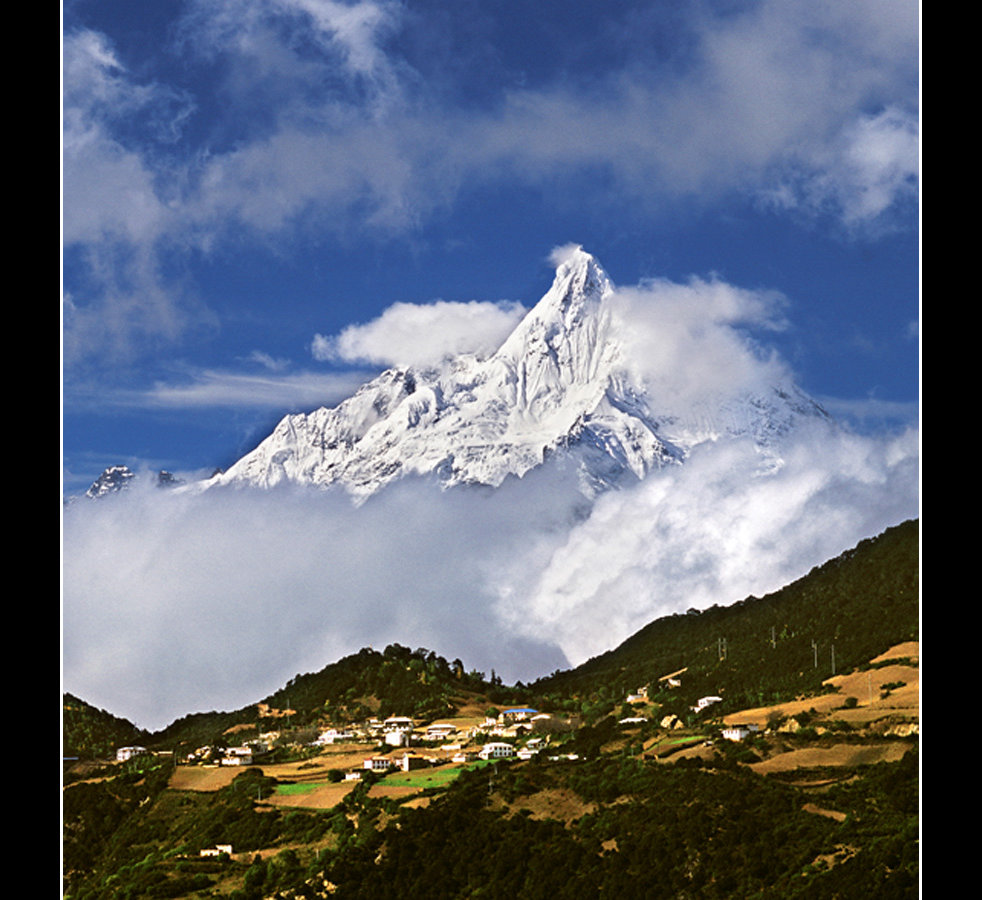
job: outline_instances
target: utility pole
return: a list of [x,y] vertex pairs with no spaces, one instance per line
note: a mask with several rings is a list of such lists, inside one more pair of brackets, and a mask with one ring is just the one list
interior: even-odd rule
[[835,675],[835,656],[834,643],[831,647],[831,662],[832,674]]
[[812,644],[814,659],[814,668],[817,668],[817,663],[818,665],[817,658],[818,654],[817,653],[817,643],[812,639]]
[[773,650],[776,646],[775,628],[773,625],[771,628],[771,642],[772,648]]

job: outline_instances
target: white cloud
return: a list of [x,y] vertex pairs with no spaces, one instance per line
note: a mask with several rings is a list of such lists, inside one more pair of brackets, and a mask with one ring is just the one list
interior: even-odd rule
[[[247,113],[253,95],[269,98],[268,114],[226,152],[208,149],[197,176],[177,179],[190,189],[175,226],[205,233],[235,220],[266,234],[292,226],[301,212],[320,207],[344,228],[349,215],[381,228],[412,228],[471,184],[508,180],[530,183],[570,176],[580,191],[588,185],[576,175],[598,167],[609,173],[622,202],[656,202],[660,196],[742,190],[805,201],[800,188],[852,223],[878,217],[911,191],[911,150],[916,144],[917,3],[810,4],[806,11],[780,2],[760,2],[729,16],[693,18],[694,52],[669,78],[630,59],[622,69],[598,73],[590,93],[568,83],[500,93],[496,105],[473,108],[442,103],[440,84],[427,84],[384,42],[403,22],[401,6],[392,3],[279,0],[256,3],[199,1],[187,16],[185,50],[222,56],[231,69],[247,66],[237,81],[230,75],[222,88],[226,115]],[[136,85],[126,82],[105,43],[87,34],[89,68],[65,67],[71,96],[85,98],[88,110],[107,91],[136,93]],[[149,157],[131,150],[102,181],[138,187],[131,215],[143,219],[166,213],[146,184],[133,180],[157,171]],[[368,92],[347,86],[350,79],[372,84]],[[323,47],[325,56],[299,52],[309,46]],[[97,162],[106,166],[112,155],[101,151]]]
[[271,371],[284,371],[289,365],[289,360],[280,358],[274,358],[272,355],[260,350],[254,350],[249,357],[250,360],[259,364]]
[[64,688],[148,727],[161,727],[188,710],[244,706],[276,690],[297,672],[313,671],[358,648],[395,642],[434,649],[449,658],[461,657],[468,666],[530,675],[541,665],[551,670],[566,663],[555,646],[507,633],[496,622],[485,586],[487,572],[518,551],[525,534],[550,527],[573,497],[551,481],[537,490],[530,481],[519,493],[441,492],[428,485],[407,484],[355,509],[342,494],[216,491],[193,497],[136,489],[105,502],[77,503],[65,513]]
[[312,353],[316,359],[352,362],[366,361],[379,364],[424,367],[438,363],[448,356],[466,353],[485,355],[496,350],[525,314],[525,308],[517,302],[458,302],[437,301],[427,304],[394,303],[376,319],[361,325],[351,325],[335,336],[316,335],[312,343]]
[[756,450],[743,441],[702,446],[684,466],[659,471],[631,490],[609,493],[600,498],[588,520],[572,529],[546,560],[520,558],[500,579],[498,612],[519,635],[556,640],[573,665],[616,645],[653,619],[688,609],[722,605],[777,590],[865,538],[918,514],[918,445],[915,431],[883,441],[823,431],[814,435],[806,432],[784,452],[782,467],[764,472]]
[[[138,78],[124,68],[106,37],[90,31],[68,35],[65,44],[64,240],[85,250],[99,298],[74,302],[113,326],[117,346],[128,336],[175,339],[199,313],[179,285],[164,280],[158,255],[164,246],[208,248],[243,228],[261,240],[289,240],[300,226],[349,235],[362,229],[406,234],[453,205],[471,186],[563,184],[583,203],[656,209],[667,196],[704,204],[733,191],[757,196],[777,209],[822,212],[858,232],[877,226],[917,192],[917,5],[914,1],[794,4],[765,0],[723,17],[695,16],[687,21],[692,52],[674,68],[649,69],[640,57],[594,75],[590,92],[571,80],[541,78],[532,89],[504,91],[481,105],[451,104],[436,72],[426,82],[388,42],[407,21],[401,3],[268,0],[259,3],[198,0],[184,18],[182,53],[222,60],[223,81],[193,100],[213,116],[214,145],[173,144],[194,105],[181,89]],[[92,355],[101,344],[93,327],[68,343]],[[152,300],[148,312],[139,308],[143,290]],[[603,172],[600,189],[589,175]]]
[[783,362],[754,341],[754,333],[783,329],[786,298],[774,291],[741,289],[717,279],[692,278],[686,284],[652,279],[634,287],[617,287],[612,303],[615,337],[624,347],[625,365],[647,388],[655,411],[690,418],[700,410],[718,409],[725,403],[753,393],[763,393],[792,380]]
[[80,249],[89,276],[85,288],[65,297],[63,358],[68,366],[96,357],[116,362],[130,358],[139,342],[177,339],[190,328],[212,322],[211,314],[181,289],[176,289],[163,275],[157,242],[178,228],[179,219],[159,188],[164,173],[142,145],[121,140],[116,133],[118,123],[142,117],[141,138],[151,143],[170,142],[189,113],[190,102],[173,89],[155,84],[138,84],[120,64],[106,38],[89,30],[66,35],[63,48],[65,93],[63,111],[63,202],[62,235],[67,248]]
[[63,45],[63,79],[65,86],[63,110],[63,177],[64,197],[63,236],[66,243],[94,243],[107,237],[137,243],[149,243],[174,226],[172,211],[158,193],[158,180],[163,173],[147,152],[146,145],[119,138],[117,125],[141,120],[140,139],[149,143],[172,140],[192,110],[189,99],[166,85],[139,82],[120,64],[107,37],[92,31],[79,31],[66,36]]

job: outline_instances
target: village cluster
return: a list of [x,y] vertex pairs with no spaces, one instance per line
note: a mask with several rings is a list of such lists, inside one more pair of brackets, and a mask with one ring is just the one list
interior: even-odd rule
[[[407,716],[394,716],[381,720],[372,718],[357,726],[327,728],[306,744],[313,748],[346,743],[372,744],[379,751],[364,758],[361,767],[345,773],[346,779],[357,780],[365,771],[382,772],[399,768],[407,770],[448,762],[463,763],[479,759],[530,758],[546,747],[550,734],[573,731],[579,723],[577,719],[564,719],[526,707],[513,707],[475,724],[436,722],[423,727]],[[268,731],[241,745],[224,747],[207,746],[196,749],[181,760],[183,764],[206,764],[228,766],[251,765],[274,748],[289,740],[288,732]],[[143,747],[121,747],[117,752],[117,761],[124,761],[147,752]]]
[[[460,764],[478,760],[529,759],[546,749],[552,736],[572,732],[581,725],[579,717],[563,718],[528,707],[512,707],[476,723],[442,722],[420,725],[408,716],[392,716],[383,720],[371,718],[359,725],[326,728],[304,745],[310,748],[321,748],[337,744],[372,744],[377,752],[364,757],[360,767],[351,769],[344,774],[345,780],[360,780],[365,772],[383,773],[393,770],[407,771],[450,762]],[[196,749],[181,760],[182,765],[250,766],[274,748],[290,741],[290,733],[270,730],[239,746],[207,746]],[[742,741],[759,730],[756,724],[725,727],[720,736],[730,741]],[[117,752],[117,761],[123,761],[148,752],[143,747],[122,747]],[[645,685],[624,699],[628,704],[647,704],[649,690]],[[723,699],[718,696],[705,696],[690,709],[700,714]],[[621,717],[620,725],[644,724],[648,720],[644,715]],[[659,723],[662,728],[673,729],[683,725],[676,716],[668,716]],[[557,754],[549,759],[576,758],[576,754]]]

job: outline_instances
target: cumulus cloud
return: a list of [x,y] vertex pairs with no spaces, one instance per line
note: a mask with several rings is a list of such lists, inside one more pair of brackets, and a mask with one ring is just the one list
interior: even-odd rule
[[784,329],[787,300],[778,291],[741,289],[716,278],[707,279],[694,277],[683,283],[654,278],[634,287],[616,287],[612,301],[614,335],[623,349],[623,364],[638,382],[645,385],[657,412],[689,418],[698,411],[716,410],[746,395],[767,392],[775,385],[791,383],[791,376],[783,361],[756,340],[754,335]]
[[814,150],[808,165],[785,166],[785,176],[778,178],[774,186],[762,191],[762,199],[776,207],[818,213],[834,210],[847,229],[874,233],[880,229],[891,227],[889,211],[917,199],[919,160],[919,129],[917,120],[911,113],[891,106],[872,115],[863,115],[845,124],[837,137],[826,146]]
[[496,350],[521,319],[527,310],[518,302],[457,302],[438,301],[426,304],[394,303],[377,318],[365,324],[348,326],[336,336],[316,335],[311,346],[313,357],[323,361],[368,362],[380,364],[424,367],[438,363],[448,356],[466,353],[485,355]]
[[[386,42],[406,21],[400,5],[381,2],[338,3],[303,0],[222,3],[200,0],[187,13],[185,50],[223,58],[238,78],[229,75],[223,87],[224,116],[247,109],[254,96],[265,98],[267,113],[248,117],[250,131],[223,151],[210,149],[193,176],[181,179],[190,189],[179,212],[197,230],[216,229],[233,217],[260,231],[282,230],[313,204],[337,214],[346,210],[382,227],[412,228],[470,184],[510,180],[534,183],[600,167],[609,172],[623,202],[681,193],[745,190],[818,202],[853,222],[880,217],[898,197],[908,196],[916,171],[910,156],[916,141],[917,3],[810,4],[806,11],[778,2],[757,2],[730,16],[694,18],[687,23],[692,51],[669,77],[636,61],[595,74],[591,91],[561,79],[521,90],[500,91],[493,106],[467,107],[446,102],[437,72],[421,71]],[[88,48],[89,68],[65,67],[73,96],[87,97],[85,111],[113,85],[138,86],[124,80],[110,48],[91,33],[75,45]],[[150,157],[133,152],[116,162],[121,184],[154,169]],[[153,192],[138,182],[142,219],[163,212]],[[75,133],[87,133],[91,118],[79,115]],[[107,165],[113,157],[104,147],[96,162]],[[320,46],[321,56],[300,50]]]

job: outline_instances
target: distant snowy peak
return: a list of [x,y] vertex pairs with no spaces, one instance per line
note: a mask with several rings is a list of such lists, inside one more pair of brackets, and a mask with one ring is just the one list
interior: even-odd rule
[[[98,499],[127,490],[134,482],[137,476],[125,465],[110,466],[97,478],[86,492],[85,496],[91,499]],[[161,488],[173,488],[182,485],[183,481],[165,470],[160,470],[153,478],[154,485]]]
[[570,457],[580,468],[582,487],[591,494],[617,483],[627,475],[642,479],[652,468],[682,462],[692,444],[735,434],[750,434],[762,445],[788,429],[810,402],[783,389],[708,413],[706,422],[658,419],[643,387],[626,376],[621,347],[612,330],[613,285],[595,258],[576,247],[560,262],[551,288],[521,321],[496,352],[484,359],[462,354],[428,370],[389,369],[337,406],[285,417],[256,449],[202,486],[227,485],[269,488],[286,483],[320,486],[340,485],[357,497],[368,496],[393,480],[409,475],[436,477],[445,486],[468,483],[498,486],[509,476],[521,476],[557,453]]
[[108,495],[116,493],[127,488],[134,476],[133,472],[125,465],[110,466],[101,473],[86,492],[86,496],[91,499],[99,499]]

